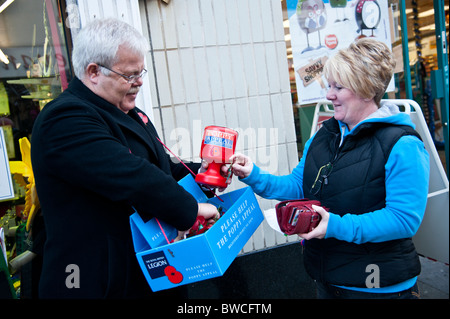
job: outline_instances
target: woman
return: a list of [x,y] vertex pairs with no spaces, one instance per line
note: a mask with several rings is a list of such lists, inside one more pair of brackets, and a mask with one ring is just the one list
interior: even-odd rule
[[329,59],[323,70],[330,86],[326,97],[334,104],[334,117],[324,123],[322,128],[307,142],[300,162],[290,175],[278,176],[263,173],[248,157],[238,154],[232,157],[234,173],[262,197],[281,200],[300,198],[318,199],[323,206],[329,208],[329,214],[321,207],[314,207],[323,218],[317,228],[307,234],[300,234],[305,240],[304,261],[307,272],[317,282],[318,298],[418,298],[417,277],[420,272],[420,262],[411,239],[418,229],[425,211],[429,178],[429,157],[419,136],[414,130],[414,125],[408,115],[399,111],[396,105],[379,103],[392,77],[395,61],[388,47],[383,43],[371,38],[365,38],[359,40]]

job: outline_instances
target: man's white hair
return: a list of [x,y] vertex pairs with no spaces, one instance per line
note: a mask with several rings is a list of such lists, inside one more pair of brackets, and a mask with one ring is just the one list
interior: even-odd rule
[[[72,62],[75,74],[79,79],[83,79],[88,65],[91,63],[98,63],[110,68],[114,65],[117,60],[117,54],[119,46],[123,46],[134,53],[143,57],[149,50],[148,41],[132,26],[120,20],[111,18],[105,19],[96,19],[81,29],[74,42],[74,46],[72,54]],[[110,72],[102,68],[102,72]]]

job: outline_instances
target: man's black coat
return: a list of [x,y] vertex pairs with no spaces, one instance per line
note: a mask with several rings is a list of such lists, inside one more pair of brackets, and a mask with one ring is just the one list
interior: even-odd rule
[[[36,185],[44,219],[47,239],[44,247],[43,266],[39,292],[41,298],[108,298],[145,297],[150,290],[136,260],[129,225],[129,217],[133,212],[132,206],[144,217],[156,217],[182,230],[190,228],[195,221],[198,209],[196,200],[176,182],[189,172],[181,165],[173,163],[156,137],[156,130],[143,112],[136,108],[127,114],[93,93],[76,77],[59,97],[44,107],[34,125],[31,144],[32,162]],[[191,163],[190,167],[196,171],[201,166]],[[73,287],[77,282],[79,273],[79,288]]]

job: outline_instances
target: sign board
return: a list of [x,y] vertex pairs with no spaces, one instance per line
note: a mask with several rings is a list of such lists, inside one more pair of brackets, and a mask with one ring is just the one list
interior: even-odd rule
[[[363,0],[287,0],[287,7],[295,73],[296,79],[299,104],[306,104],[315,103],[326,98],[326,93],[328,84],[323,76],[323,66],[328,59],[341,49],[346,47],[360,37],[374,37],[385,43],[391,48],[391,37],[388,6],[388,0],[367,1]],[[392,78],[387,91],[394,91],[396,85]]]
[[12,178],[9,167],[9,161],[3,129],[2,130],[0,126],[0,201],[9,199],[14,198],[14,190],[13,185]]

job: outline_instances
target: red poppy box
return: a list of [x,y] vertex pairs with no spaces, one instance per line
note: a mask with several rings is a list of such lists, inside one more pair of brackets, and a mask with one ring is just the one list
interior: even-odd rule
[[246,243],[260,225],[264,218],[255,196],[251,188],[247,187],[224,194],[217,198],[208,199],[190,174],[178,182],[200,202],[207,202],[221,208],[223,214],[210,229],[203,233],[176,242],[170,243],[177,235],[177,230],[168,224],[154,218],[147,221],[143,220],[137,212],[130,217],[130,223],[136,255],[141,268],[152,290],[157,291],[167,289],[216,277],[222,276]]

